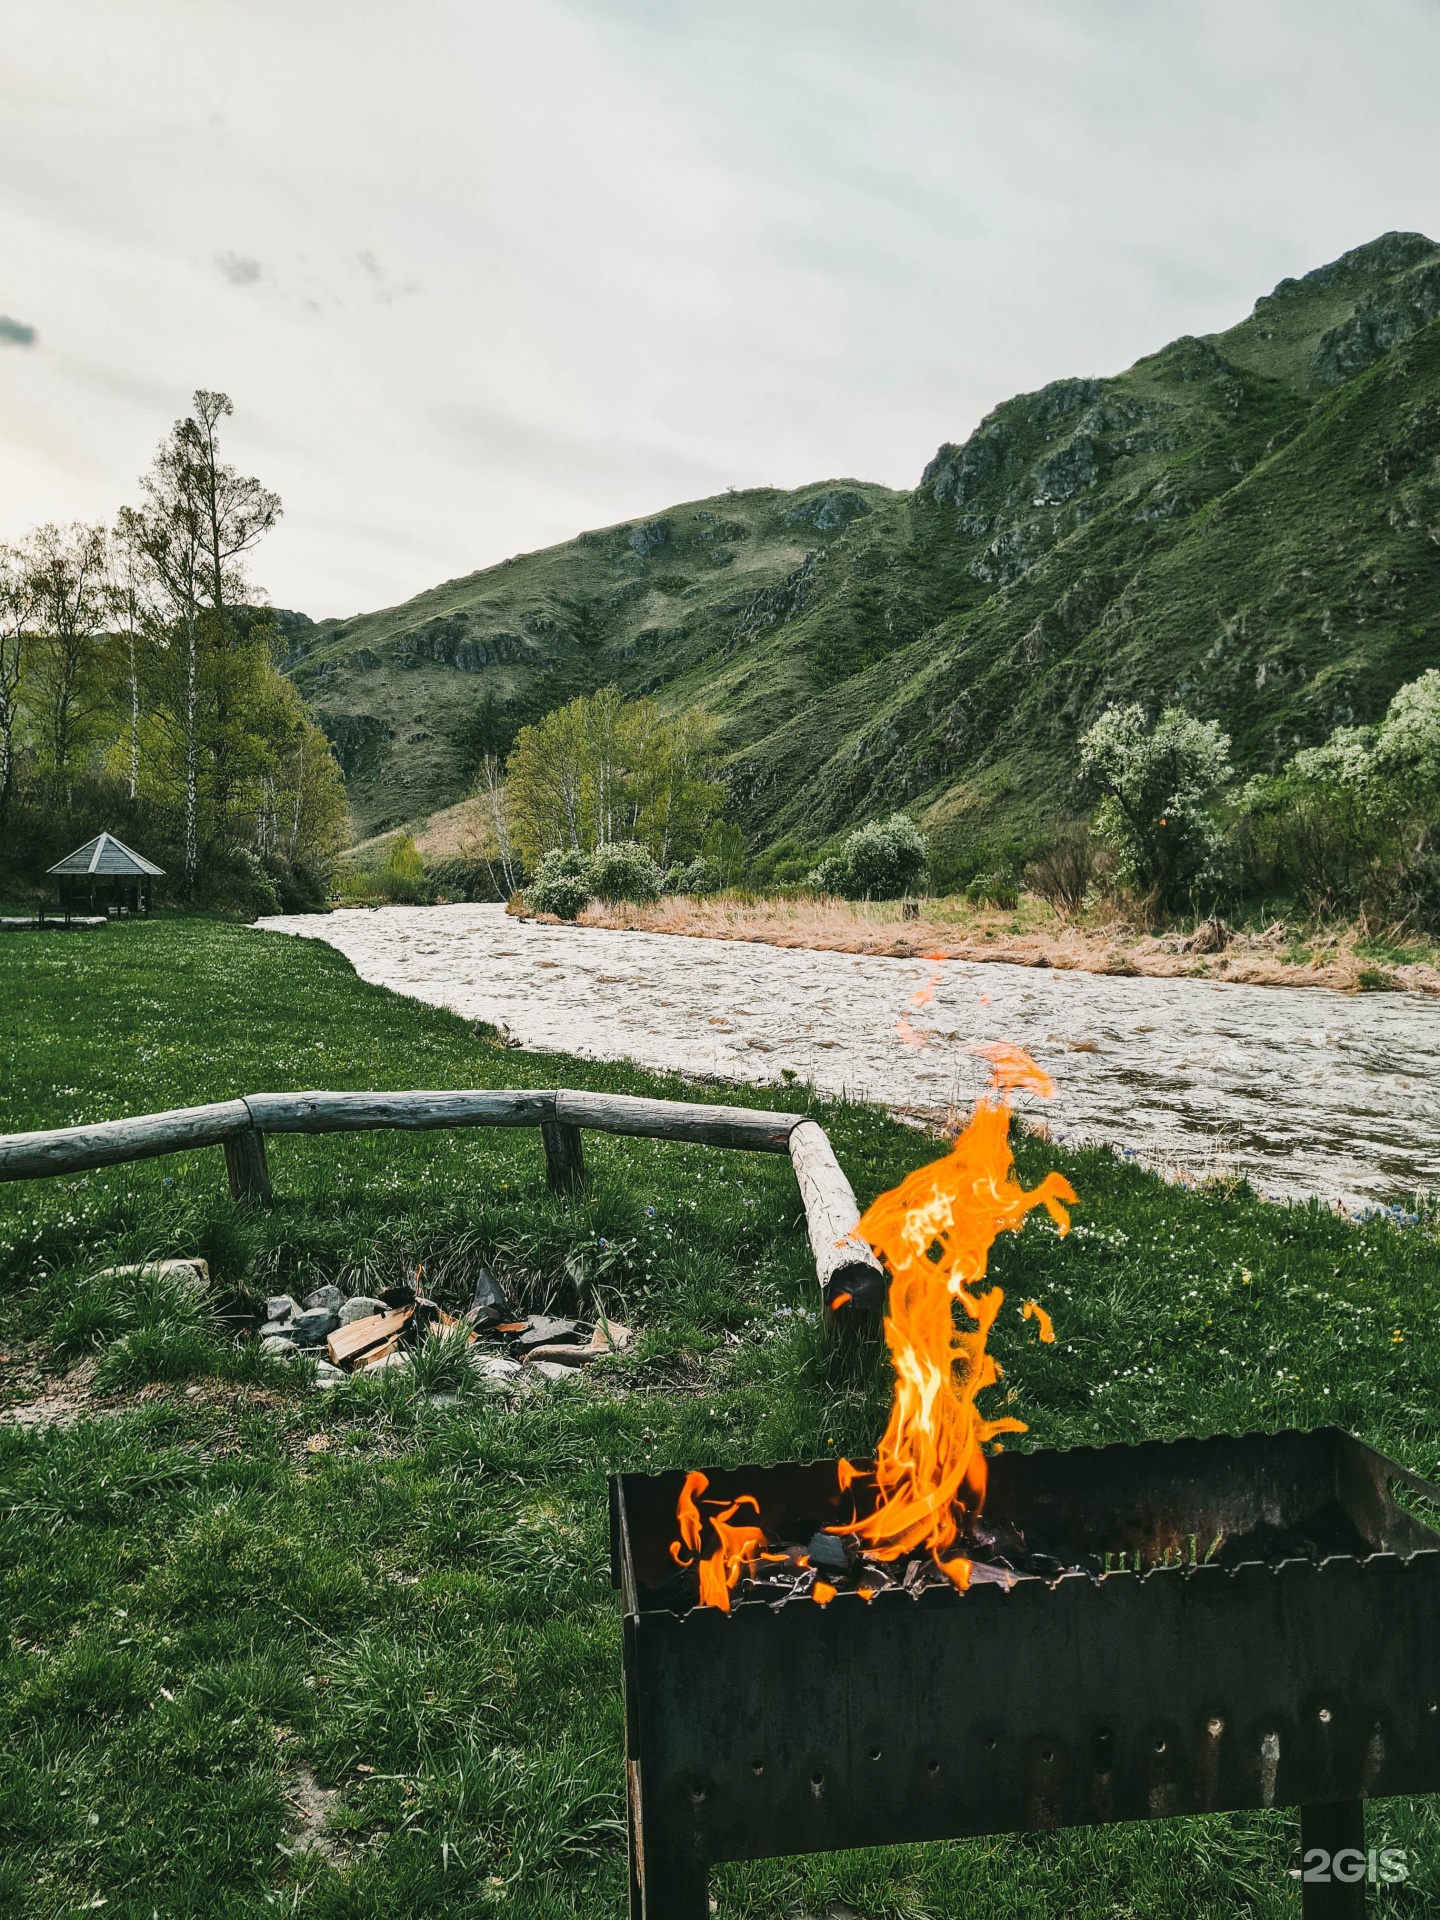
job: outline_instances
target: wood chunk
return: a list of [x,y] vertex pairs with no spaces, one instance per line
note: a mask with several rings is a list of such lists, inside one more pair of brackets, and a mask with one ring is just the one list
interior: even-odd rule
[[622,1353],[631,1343],[633,1336],[630,1330],[615,1320],[602,1320],[595,1327],[589,1344],[591,1348],[604,1353]]
[[367,1355],[398,1336],[409,1318],[410,1310],[402,1308],[353,1321],[338,1328],[328,1336],[326,1343],[327,1354],[333,1364],[340,1365],[359,1362],[362,1355]]
[[605,1350],[597,1349],[592,1346],[566,1345],[539,1345],[524,1351],[524,1359],[529,1364],[544,1362],[571,1367],[581,1367],[606,1356]]

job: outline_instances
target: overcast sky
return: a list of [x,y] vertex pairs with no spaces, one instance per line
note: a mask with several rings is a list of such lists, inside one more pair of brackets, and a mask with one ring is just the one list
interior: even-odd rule
[[854,476],[909,487],[940,440],[963,438],[998,400],[1064,374],[1113,372],[1176,335],[1230,325],[1274,284],[1393,227],[1440,233],[1440,0],[405,0],[53,0],[25,7],[6,6],[0,100],[0,539],[45,518],[110,517],[197,384],[234,395],[230,456],[283,494],[286,518],[260,554],[258,574],[274,601],[322,616],[373,608],[514,553],[724,488]]

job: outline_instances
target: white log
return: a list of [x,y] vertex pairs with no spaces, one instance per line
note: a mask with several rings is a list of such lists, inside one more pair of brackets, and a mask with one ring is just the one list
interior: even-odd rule
[[47,1177],[221,1144],[252,1124],[250,1114],[243,1099],[86,1125],[0,1137],[0,1180]]
[[548,1090],[481,1089],[459,1090],[375,1092],[314,1091],[246,1096],[245,1104],[254,1126],[264,1133],[313,1133],[386,1128],[429,1129],[457,1126],[533,1126],[554,1118],[556,1094]]
[[830,1316],[840,1310],[883,1311],[886,1294],[886,1273],[878,1257],[857,1232],[860,1217],[858,1203],[824,1130],[814,1121],[804,1120],[789,1134],[789,1150],[805,1208],[808,1231],[825,1309]]
[[606,1132],[757,1151],[785,1152],[793,1130],[803,1117],[795,1114],[695,1103],[684,1103],[612,1094],[560,1090],[555,1097],[555,1119],[564,1124]]

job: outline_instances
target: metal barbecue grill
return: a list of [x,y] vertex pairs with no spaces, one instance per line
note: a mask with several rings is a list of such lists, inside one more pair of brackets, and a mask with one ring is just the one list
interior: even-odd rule
[[[1338,1429],[999,1456],[991,1462],[985,1524],[1077,1570],[995,1584],[770,1604],[738,1594],[730,1613],[678,1599],[672,1553],[682,1473],[616,1475],[611,1482],[612,1577],[623,1594],[632,1920],[706,1920],[708,1868],[717,1861],[1231,1810],[1299,1806],[1305,1848],[1363,1846],[1363,1799],[1440,1790],[1440,1535],[1395,1504],[1395,1482],[1440,1504],[1440,1491]],[[713,1497],[753,1494],[770,1537],[799,1542],[851,1515],[832,1462],[710,1472]],[[1304,1887],[1306,1916],[1362,1913],[1364,1883]]]

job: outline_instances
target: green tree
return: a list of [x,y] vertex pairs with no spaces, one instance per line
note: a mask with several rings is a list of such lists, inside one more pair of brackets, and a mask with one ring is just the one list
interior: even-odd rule
[[183,880],[187,893],[194,891],[202,841],[223,866],[229,851],[311,860],[329,857],[345,817],[338,771],[302,704],[274,665],[280,636],[248,580],[248,557],[282,512],[279,497],[222,461],[218,425],[234,411],[227,395],[199,389],[190,415],[173,426],[142,483],[142,504],[121,512],[117,535],[125,553],[131,644],[143,654],[144,720],[137,726],[132,761],[138,772],[140,741],[146,742],[144,785],[157,797],[178,795],[183,824]]
[[1119,876],[1135,888],[1152,908],[1177,905],[1203,883],[1216,877],[1222,835],[1212,810],[1234,774],[1229,757],[1230,741],[1215,722],[1196,721],[1179,708],[1166,709],[1152,728],[1138,705],[1109,708],[1082,737],[1079,769],[1083,783],[1101,798],[1094,828],[1115,854]]
[[32,625],[29,704],[35,714],[39,744],[50,774],[62,788],[102,719],[108,695],[109,540],[104,526],[76,523],[63,528],[50,523],[37,529],[22,546],[23,565],[29,575],[30,615]]
[[506,766],[510,831],[517,851],[533,871],[546,853],[559,849],[588,854],[598,847],[629,838],[641,843],[661,866],[697,850],[724,794],[714,777],[718,730],[708,717],[692,713],[668,720],[647,700],[627,704],[612,686],[592,696],[579,696],[520,731]]
[[1323,745],[1298,751],[1277,775],[1253,778],[1241,798],[1239,837],[1253,885],[1296,887],[1316,915],[1378,911],[1402,916],[1413,913],[1432,925],[1440,921],[1440,858],[1436,858],[1440,822],[1440,671],[1432,669],[1397,691],[1379,725],[1338,728]]
[[22,689],[28,665],[35,605],[34,584],[24,554],[13,546],[0,546],[0,824],[7,812],[15,784]]

